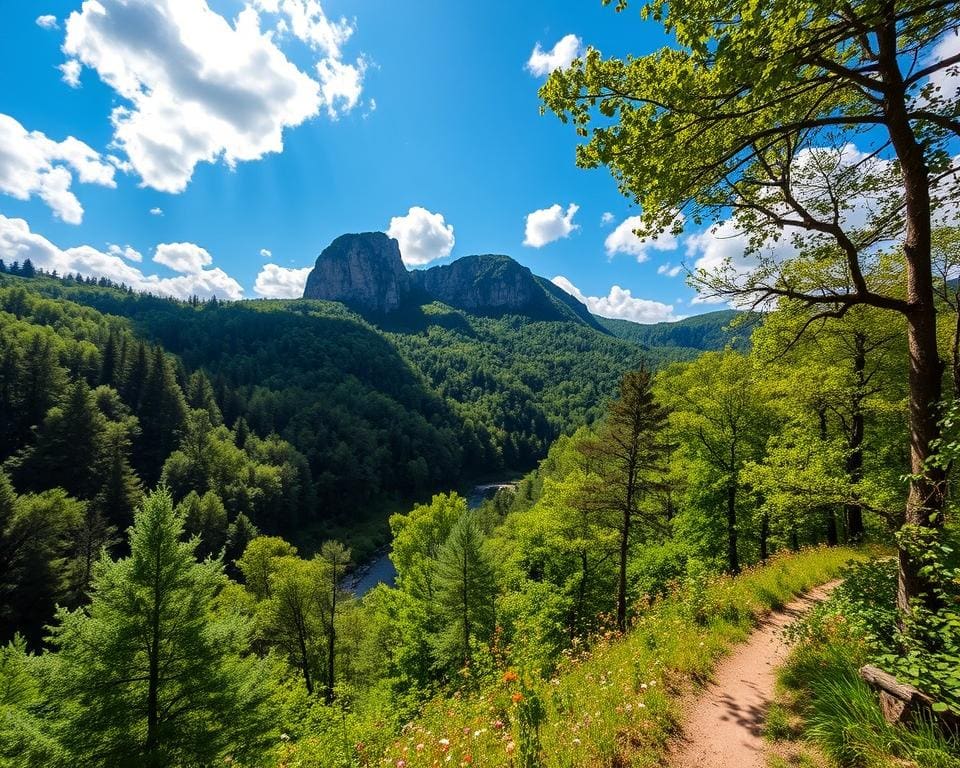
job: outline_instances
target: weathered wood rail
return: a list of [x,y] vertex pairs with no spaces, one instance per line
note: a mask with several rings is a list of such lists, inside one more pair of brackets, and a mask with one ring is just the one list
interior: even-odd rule
[[860,676],[866,683],[879,692],[880,704],[885,718],[888,722],[908,724],[914,721],[918,715],[940,722],[952,730],[960,729],[960,719],[948,712],[938,713],[933,710],[934,699],[912,685],[902,683],[888,673],[871,665],[865,665],[860,670]]

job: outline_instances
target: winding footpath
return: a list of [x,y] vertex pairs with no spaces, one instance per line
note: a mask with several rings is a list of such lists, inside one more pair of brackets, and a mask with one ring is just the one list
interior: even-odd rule
[[786,659],[789,649],[782,637],[782,629],[804,614],[810,607],[826,598],[839,581],[823,585],[794,600],[782,609],[771,613],[757,628],[746,642],[736,647],[716,668],[713,682],[692,699],[685,715],[682,736],[672,753],[670,761],[671,768],[766,768],[768,745],[763,736],[766,713],[773,699],[776,668]]

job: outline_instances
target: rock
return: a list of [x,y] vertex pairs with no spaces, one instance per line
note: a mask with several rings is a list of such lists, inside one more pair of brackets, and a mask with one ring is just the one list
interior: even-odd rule
[[384,233],[345,234],[334,240],[320,255],[306,282],[303,298],[339,301],[364,314],[385,315],[407,306],[414,308],[431,301],[439,301],[453,308],[479,314],[517,314],[536,320],[557,320],[583,322],[604,332],[585,306],[545,279],[536,276],[527,268],[505,255],[476,255],[463,257],[449,264],[408,272],[402,261],[398,243]]
[[549,311],[551,305],[547,296],[531,271],[505,255],[476,255],[464,257],[448,264],[413,273],[414,282],[429,296],[453,307],[469,311],[499,311],[506,312]]
[[345,234],[335,239],[319,256],[306,282],[303,298],[339,301],[363,312],[386,314],[399,308],[410,291],[411,285],[410,276],[402,262],[398,242],[380,231],[356,234]]

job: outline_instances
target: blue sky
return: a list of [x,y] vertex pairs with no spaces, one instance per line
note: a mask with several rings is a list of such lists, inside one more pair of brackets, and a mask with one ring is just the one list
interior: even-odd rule
[[636,243],[623,220],[635,213],[605,170],[581,171],[574,164],[575,133],[551,115],[540,116],[537,89],[544,79],[527,65],[537,44],[544,53],[533,68],[543,71],[564,61],[577,46],[595,46],[607,55],[644,54],[667,43],[659,26],[642,21],[634,10],[619,14],[595,0],[556,2],[398,2],[391,0],[78,0],[6,1],[0,7],[0,68],[5,74],[0,100],[0,223],[0,259],[31,256],[37,263],[110,275],[156,291],[250,297],[294,294],[315,257],[336,235],[395,227],[409,261],[440,263],[472,253],[506,253],[546,278],[562,277],[601,313],[651,322],[717,308],[694,303],[677,264],[703,256],[710,243],[669,239],[655,247]]

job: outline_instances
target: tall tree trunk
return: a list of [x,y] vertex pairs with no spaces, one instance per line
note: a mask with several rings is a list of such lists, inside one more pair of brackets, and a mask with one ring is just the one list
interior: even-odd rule
[[[863,480],[863,446],[865,431],[865,418],[863,406],[866,383],[865,377],[866,363],[866,335],[859,331],[854,334],[855,351],[854,358],[854,372],[855,389],[851,399],[851,413],[845,469],[849,483],[855,485]],[[862,506],[855,499],[845,504],[845,515],[849,539],[855,543],[862,540],[864,533]]]
[[[839,542],[835,510],[833,505],[827,505],[824,509],[824,513],[826,525],[826,537],[828,545],[832,546],[836,546]],[[825,445],[828,439],[827,416],[826,408],[822,406],[817,409],[819,425],[819,435],[821,440]]]
[[740,572],[740,566],[738,552],[738,541],[736,508],[737,490],[736,480],[731,479],[728,484],[727,489],[727,502],[726,507],[727,517],[728,569],[732,574],[736,574]]
[[162,549],[158,541],[155,548],[153,598],[150,637],[148,645],[149,663],[148,676],[147,731],[145,749],[149,757],[149,762],[153,763],[152,756],[156,754],[160,746],[159,725],[159,661],[161,637],[161,603],[163,598],[161,581]]
[[622,632],[626,631],[626,602],[627,580],[627,561],[629,549],[629,535],[631,523],[631,510],[630,506],[632,494],[628,494],[628,505],[624,510],[620,541],[617,605],[617,627]]
[[332,566],[332,579],[331,600],[330,623],[328,638],[328,646],[327,663],[328,661],[326,692],[325,697],[328,704],[332,702],[334,698],[335,654],[336,636],[336,631],[335,626],[338,579],[335,561]]
[[305,685],[309,696],[313,694],[313,683],[310,672],[309,663],[309,656],[306,643],[305,630],[302,626],[298,626],[298,642],[300,650],[302,667]]
[[464,635],[464,664],[469,665],[471,656],[470,651],[470,630],[469,607],[468,582],[468,568],[469,570],[468,555],[464,548],[462,579],[462,600]]
[[[891,19],[877,30],[878,52],[878,71],[886,87],[883,105],[892,144],[900,164],[904,182],[904,210],[906,226],[903,247],[907,281],[907,333],[909,356],[909,411],[911,479],[905,513],[905,523],[937,529],[942,528],[943,518],[945,474],[942,469],[928,466],[932,442],[940,437],[938,409],[941,398],[943,364],[938,354],[931,254],[931,206],[928,171],[923,150],[914,133],[907,114],[907,95],[897,58],[897,32],[895,20]],[[910,601],[924,594],[930,599],[926,581],[920,572],[921,564],[901,547],[898,553],[899,564],[897,602],[902,615],[910,613]]]
[[761,523],[759,539],[760,553],[761,561],[765,562],[768,558],[769,554],[768,549],[769,527],[769,516],[765,511],[761,517]]

